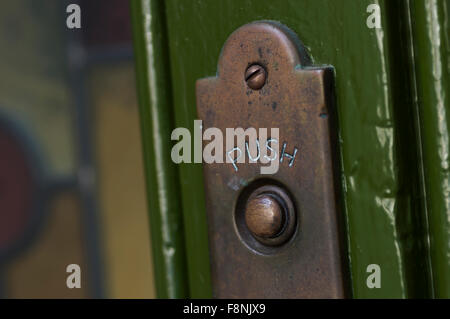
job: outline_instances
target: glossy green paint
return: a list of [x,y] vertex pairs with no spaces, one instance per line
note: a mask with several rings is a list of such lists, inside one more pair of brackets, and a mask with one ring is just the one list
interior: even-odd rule
[[414,49],[416,80],[423,156],[427,210],[429,222],[430,236],[430,251],[433,274],[434,295],[439,298],[450,298],[450,138],[450,19],[450,0],[411,1],[411,16],[414,45]]
[[188,297],[188,287],[181,205],[177,168],[171,160],[170,153],[171,148],[170,137],[173,126],[172,99],[164,8],[164,2],[153,0],[131,0],[137,81],[146,175],[147,189],[154,270],[154,279],[156,284],[157,296],[161,298],[183,298]]
[[[343,196],[343,201],[346,223],[349,262],[354,297],[362,298],[427,296],[429,289],[427,283],[428,274],[426,248],[421,240],[428,235],[418,225],[422,217],[414,199],[421,196],[421,188],[410,186],[421,180],[416,168],[410,163],[410,155],[419,160],[419,152],[409,153],[404,146],[415,142],[413,129],[400,134],[404,109],[408,119],[414,120],[414,107],[412,99],[402,99],[402,90],[409,82],[398,84],[399,74],[408,66],[400,60],[402,47],[398,46],[400,30],[398,23],[404,13],[387,1],[307,0],[302,1],[244,0],[225,1],[207,0],[166,0],[166,11],[176,126],[193,128],[193,121],[196,117],[195,92],[195,80],[214,75],[220,51],[227,38],[235,29],[251,21],[267,19],[279,21],[294,30],[307,47],[316,64],[332,64],[336,70],[337,105],[339,114]],[[180,175],[188,261],[190,293],[193,297],[210,297],[207,241],[201,164],[185,164],[180,166]],[[382,29],[369,29],[366,25],[367,5],[380,3],[382,20]],[[379,264],[382,272],[380,289],[369,289],[365,283],[368,275],[366,271],[368,264]],[[410,279],[420,274],[412,285]],[[417,263],[417,257],[426,261]]]

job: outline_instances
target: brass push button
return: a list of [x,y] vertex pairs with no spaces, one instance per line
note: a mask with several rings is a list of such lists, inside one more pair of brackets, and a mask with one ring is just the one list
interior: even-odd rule
[[252,248],[263,253],[276,253],[275,246],[280,246],[289,240],[292,236],[296,227],[296,214],[294,209],[294,205],[287,191],[280,185],[270,183],[257,187],[249,186],[249,192],[239,199],[244,202],[242,205],[243,209],[237,207],[236,217],[236,221],[242,237]]
[[255,237],[270,238],[276,237],[282,231],[285,221],[285,213],[283,208],[273,195],[267,194],[262,194],[250,199],[246,207],[245,216],[246,224],[250,231]]

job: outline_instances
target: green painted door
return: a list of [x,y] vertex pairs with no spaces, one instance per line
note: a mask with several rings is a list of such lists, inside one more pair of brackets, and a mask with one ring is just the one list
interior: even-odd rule
[[[258,20],[275,20],[291,28],[303,42],[316,65],[331,65],[335,68],[337,109],[339,118],[340,176],[343,191],[342,200],[345,216],[345,228],[350,280],[353,298],[375,298],[450,297],[450,47],[449,0],[404,0],[400,1],[374,0],[197,0],[131,0],[134,25],[136,65],[140,103],[142,133],[146,167],[149,211],[158,296],[163,297],[181,297],[206,298],[211,296],[208,243],[201,164],[174,164],[171,160],[171,132],[176,127],[186,127],[192,131],[196,112],[195,83],[197,79],[215,75],[220,51],[228,36],[241,25]],[[381,270],[381,288],[369,288],[367,281],[371,264],[379,265]]]

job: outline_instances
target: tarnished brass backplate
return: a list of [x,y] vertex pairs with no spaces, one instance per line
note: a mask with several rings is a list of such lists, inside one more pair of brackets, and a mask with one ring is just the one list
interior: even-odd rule
[[[272,175],[260,175],[260,166],[264,164],[245,163],[237,164],[238,170],[230,163],[203,164],[214,298],[341,298],[345,296],[345,264],[339,230],[340,215],[338,201],[339,197],[336,140],[337,131],[333,124],[337,120],[333,106],[333,83],[334,73],[332,67],[313,67],[301,44],[291,31],[278,23],[264,21],[247,24],[235,31],[225,43],[219,60],[217,77],[197,80],[197,108],[199,117],[203,122],[203,130],[212,127],[220,128],[225,135],[226,128],[269,128],[279,128],[279,160],[282,146],[286,142],[286,152],[292,155],[297,148],[297,153],[293,162],[286,156],[280,164],[278,172]],[[278,246],[268,246],[255,240],[245,229],[241,222],[246,200],[256,188],[268,185],[284,188],[295,206],[294,232],[290,239]],[[247,83],[245,72],[254,63],[264,67],[267,76],[264,86],[258,90],[251,89]]]

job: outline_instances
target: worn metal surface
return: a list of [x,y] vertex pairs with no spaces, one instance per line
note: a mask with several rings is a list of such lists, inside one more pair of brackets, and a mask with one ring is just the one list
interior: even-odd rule
[[[229,163],[203,164],[206,194],[206,206],[208,215],[213,293],[215,297],[324,298],[345,297],[344,270],[338,227],[339,220],[338,189],[334,173],[338,171],[334,144],[337,131],[333,126],[336,114],[332,104],[333,71],[331,67],[311,68],[309,58],[291,32],[279,24],[264,22],[249,24],[235,31],[228,39],[222,51],[218,67],[218,77],[204,79],[197,81],[197,103],[198,115],[203,121],[203,128],[216,127],[225,132],[225,128],[279,128],[279,147],[287,142],[286,153],[293,154],[296,148],[298,152],[292,164],[285,156],[276,174],[260,176],[260,164],[238,164],[238,171]],[[291,194],[295,207],[297,221],[295,232],[289,241],[279,247],[252,247],[247,244],[236,226],[235,209],[239,210],[240,198],[256,188],[267,184],[283,187]],[[248,67],[256,63],[262,64],[267,72],[266,84],[257,92],[247,86],[244,75]]]

